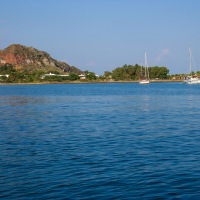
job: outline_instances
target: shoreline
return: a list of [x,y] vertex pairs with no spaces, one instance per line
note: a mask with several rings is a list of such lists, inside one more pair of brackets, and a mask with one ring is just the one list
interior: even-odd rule
[[[0,85],[40,85],[57,84],[96,84],[100,83],[98,84],[109,83],[138,83],[138,81],[71,81],[69,82],[38,82],[22,83],[0,83]],[[183,80],[151,80],[150,83],[170,83],[183,82]]]

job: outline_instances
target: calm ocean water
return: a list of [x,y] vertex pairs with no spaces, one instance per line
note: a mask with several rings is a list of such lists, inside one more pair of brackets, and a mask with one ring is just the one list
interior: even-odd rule
[[154,83],[147,85],[140,85],[136,83],[110,83],[106,84],[81,84],[35,85],[0,85],[0,199],[10,200],[49,199],[154,199],[200,199],[200,85],[189,85],[177,83]]

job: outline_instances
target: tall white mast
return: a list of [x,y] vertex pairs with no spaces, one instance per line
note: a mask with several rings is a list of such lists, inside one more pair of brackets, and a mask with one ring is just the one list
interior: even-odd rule
[[145,78],[149,79],[148,65],[147,62],[147,55],[145,50]]
[[145,79],[147,76],[147,61],[146,50],[145,52],[145,61],[144,65],[145,73]]
[[190,46],[189,49],[189,57],[190,69],[190,73],[192,73],[192,54]]

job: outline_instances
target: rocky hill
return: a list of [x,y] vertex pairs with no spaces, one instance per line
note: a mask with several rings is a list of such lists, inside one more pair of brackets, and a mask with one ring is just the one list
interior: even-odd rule
[[9,46],[3,50],[0,50],[0,66],[2,66],[6,64],[10,64],[14,66],[16,70],[20,71],[31,72],[41,70],[45,72],[56,71],[60,73],[68,73],[73,72],[78,74],[82,73],[82,71],[76,67],[70,66],[67,63],[58,61],[54,59],[47,53],[43,51],[40,51],[32,47],[28,47],[18,44],[14,44]]

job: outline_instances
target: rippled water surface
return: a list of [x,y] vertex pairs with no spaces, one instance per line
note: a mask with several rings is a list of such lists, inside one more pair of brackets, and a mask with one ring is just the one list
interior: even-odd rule
[[109,84],[77,84],[43,85],[0,85],[0,199],[10,200],[45,199],[200,199],[200,85],[188,85],[177,83],[154,83],[147,85],[140,85],[136,83],[111,83]]

